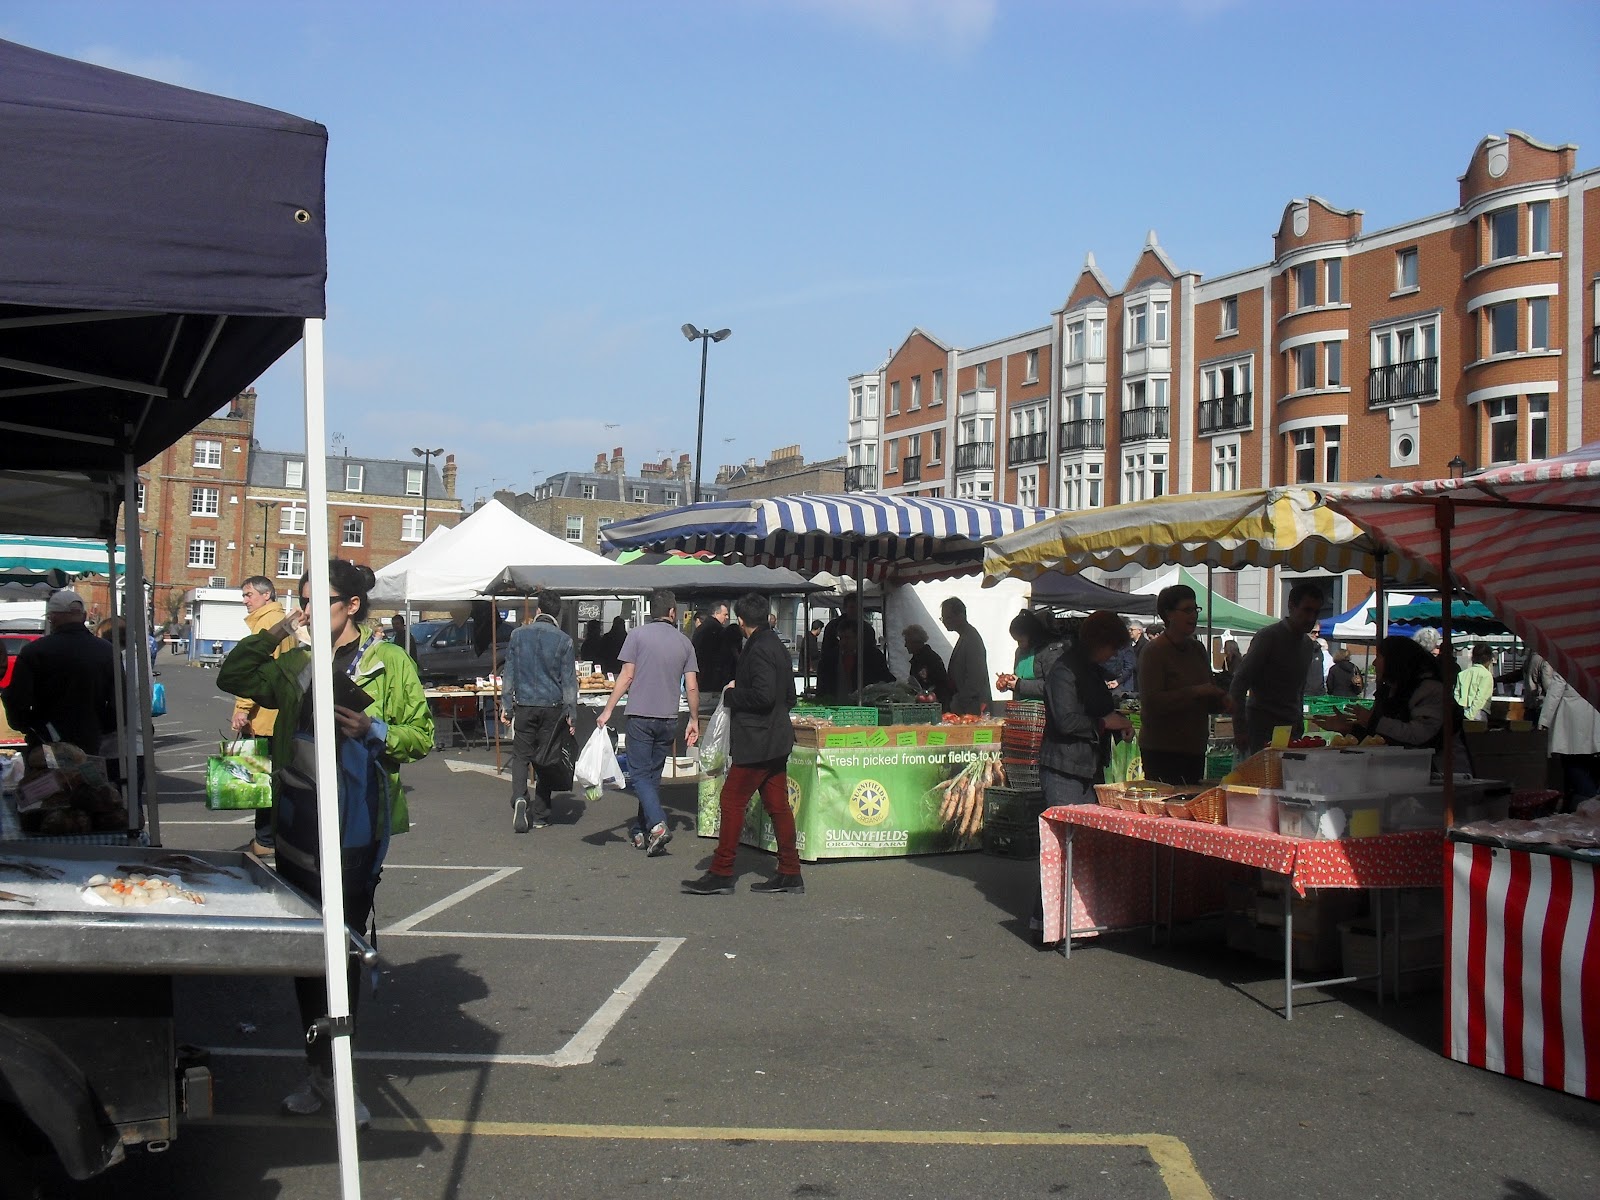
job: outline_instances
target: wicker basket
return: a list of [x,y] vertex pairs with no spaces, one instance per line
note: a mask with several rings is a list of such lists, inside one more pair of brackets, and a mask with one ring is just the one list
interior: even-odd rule
[[1124,784],[1120,783],[1095,783],[1094,788],[1098,804],[1102,806],[1121,809],[1121,795]]
[[1222,825],[1226,823],[1225,794],[1222,788],[1214,787],[1186,801],[1172,801],[1167,804],[1168,816],[1204,823]]
[[1258,787],[1281,788],[1283,784],[1282,767],[1282,750],[1269,747],[1236,764],[1221,782]]

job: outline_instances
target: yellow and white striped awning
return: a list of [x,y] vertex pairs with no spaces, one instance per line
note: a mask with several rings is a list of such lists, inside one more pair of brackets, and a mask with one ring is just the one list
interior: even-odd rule
[[[986,544],[984,566],[985,576],[1031,579],[1048,570],[1078,571],[1091,566],[1110,571],[1132,565],[1154,570],[1175,564],[1233,569],[1250,566],[1338,572],[1357,571],[1375,577],[1379,569],[1379,545],[1353,521],[1329,507],[1315,490],[1299,486],[1168,496],[1051,517]],[[1411,584],[1428,583],[1422,563],[1384,552],[1381,567],[1386,581]]]

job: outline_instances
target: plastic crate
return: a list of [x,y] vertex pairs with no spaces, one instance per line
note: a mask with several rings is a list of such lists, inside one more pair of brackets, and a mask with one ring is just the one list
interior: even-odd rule
[[1233,749],[1217,749],[1208,751],[1205,757],[1205,766],[1204,777],[1207,782],[1215,782],[1219,781],[1232,771],[1235,760]]
[[877,706],[878,724],[888,725],[936,724],[941,720],[942,708],[937,703],[891,703]]
[[791,710],[792,715],[799,715],[823,717],[837,725],[862,726],[877,726],[879,722],[877,707],[857,706],[832,706],[798,705]]
[[991,785],[984,792],[985,828],[993,821],[1021,827],[1034,822],[1047,806],[1042,793],[1035,789],[1025,790],[1017,788]]
[[1008,786],[1019,791],[1039,792],[1041,787],[1041,778],[1040,769],[1036,761],[1024,763],[1017,763],[1006,759],[1004,766]]
[[1040,853],[1040,842],[1037,819],[1026,824],[1003,821],[990,822],[987,817],[982,832],[982,848],[985,854],[1016,859],[1037,859]]

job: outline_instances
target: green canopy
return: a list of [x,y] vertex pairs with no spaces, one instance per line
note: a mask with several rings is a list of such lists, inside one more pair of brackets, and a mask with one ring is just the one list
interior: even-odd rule
[[[108,569],[107,544],[87,539],[56,537],[34,537],[7,534],[0,536],[0,574],[41,574],[51,571],[62,571],[69,575],[106,574]],[[122,574],[124,565],[124,549],[118,545],[116,553],[116,574]]]
[[1215,630],[1228,630],[1245,633],[1255,633],[1275,623],[1279,618],[1253,611],[1221,596],[1212,594],[1209,599],[1205,583],[1180,566],[1178,573],[1178,582],[1188,585],[1194,590],[1200,607],[1199,628],[1203,630],[1209,625]]
[[[1454,600],[1451,605],[1450,616],[1452,631],[1475,635],[1500,634],[1509,632],[1487,606],[1477,601]],[[1442,623],[1442,602],[1437,599],[1428,599],[1390,608],[1388,615],[1390,627],[1404,627],[1400,632],[1423,627],[1439,628]]]

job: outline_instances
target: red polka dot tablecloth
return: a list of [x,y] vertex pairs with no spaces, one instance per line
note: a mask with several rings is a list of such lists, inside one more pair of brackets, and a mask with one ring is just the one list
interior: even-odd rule
[[[1121,811],[1094,804],[1049,808],[1040,817],[1041,844],[1040,873],[1046,942],[1060,941],[1064,935],[1065,852],[1069,837],[1073,845],[1072,927],[1075,931],[1136,926],[1151,921],[1151,843],[1191,852],[1174,861],[1173,916],[1176,920],[1219,910],[1225,884],[1258,868],[1287,876],[1299,895],[1312,888],[1369,888],[1442,887],[1442,830],[1425,830],[1337,840],[1313,840]],[[1165,881],[1161,880],[1161,904],[1166,904]]]

